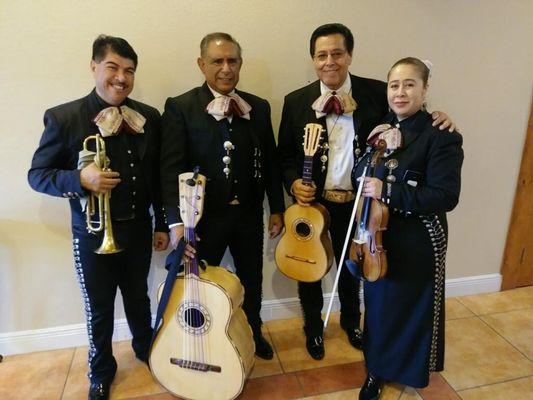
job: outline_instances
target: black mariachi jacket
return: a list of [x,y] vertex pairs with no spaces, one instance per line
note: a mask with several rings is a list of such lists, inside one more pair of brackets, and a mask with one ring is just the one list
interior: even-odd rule
[[[84,138],[100,132],[92,120],[106,105],[97,97],[95,89],[89,95],[77,100],[57,106],[46,111],[44,117],[45,128],[28,173],[28,182],[34,190],[54,196],[69,198],[73,224],[85,225],[85,215],[82,210],[79,198],[88,193],[80,185],[80,172],[77,168],[79,151],[82,150]],[[114,201],[113,195],[110,200],[113,219],[118,216],[139,217],[143,218],[149,215],[149,206],[153,207],[155,219],[155,231],[167,232],[161,201],[159,172],[160,128],[160,114],[155,108],[127,98],[124,104],[137,111],[145,117],[144,133],[135,136],[134,142],[140,161],[140,170],[145,183],[147,202],[147,209],[132,211],[133,198],[125,204]],[[120,185],[129,185],[123,180],[114,190],[118,189]],[[115,161],[111,160],[111,168]]]
[[[317,118],[315,112],[311,107],[313,102],[321,95],[320,88],[320,81],[318,80],[289,94],[285,98],[279,132],[278,143],[278,150],[281,163],[284,183],[288,194],[294,181],[301,177],[303,166],[304,154],[302,145],[305,125],[309,123],[319,123],[327,130],[326,117]],[[352,90],[352,96],[357,104],[357,109],[353,112],[354,130],[359,142],[354,142],[354,149],[359,148],[364,152],[366,139],[371,131],[386,114],[388,108],[386,96],[386,84],[381,81],[350,75]],[[326,177],[327,165],[325,170],[321,170],[322,164],[319,159],[322,153],[317,152],[314,157],[313,174],[313,180],[317,187],[317,199],[321,196]]]
[[[458,204],[461,182],[461,168],[464,157],[462,147],[462,136],[456,132],[451,133],[442,131],[432,125],[433,121],[431,115],[424,111],[420,111],[400,122],[400,130],[402,134],[403,143],[401,148],[395,150],[377,165],[374,176],[383,182],[382,196],[381,200],[393,210],[409,215],[443,214],[453,209]],[[365,155],[355,169],[352,178],[352,183],[357,187],[356,179],[360,176],[368,155]],[[395,124],[395,113],[389,113],[381,123]],[[386,160],[397,160],[397,167],[391,170],[386,167]],[[389,175],[395,178],[389,178],[390,183],[386,181]]]
[[[178,210],[178,175],[184,172],[192,171],[195,166],[200,166],[200,173],[207,177],[205,205],[205,212],[222,211],[227,207],[234,180],[232,174],[240,174],[244,179],[239,191],[243,195],[242,204],[251,203],[261,204],[266,191],[271,214],[284,212],[284,203],[279,164],[276,157],[275,144],[270,116],[270,107],[267,101],[246,92],[235,92],[251,105],[250,120],[234,116],[230,128],[225,120],[216,121],[213,116],[206,112],[206,106],[215,98],[205,82],[201,87],[195,88],[179,96],[167,99],[162,119],[161,168],[162,190],[163,200],[169,224],[181,222]],[[224,165],[222,158],[226,153],[223,146],[225,139],[222,129],[236,129],[248,142],[249,149],[234,149],[251,162],[243,168],[233,171],[228,179],[223,171]]]

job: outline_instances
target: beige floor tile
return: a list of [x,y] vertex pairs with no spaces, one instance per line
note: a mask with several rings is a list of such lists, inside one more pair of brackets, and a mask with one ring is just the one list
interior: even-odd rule
[[460,302],[455,298],[448,298],[445,302],[445,312],[446,320],[449,320],[474,316],[474,314]]
[[240,400],[280,400],[295,399],[303,397],[304,393],[300,384],[295,374],[282,374],[248,380],[245,384],[244,389],[238,398]]
[[445,370],[441,374],[455,390],[460,390],[500,382],[506,380],[533,375],[533,363],[478,318],[473,317],[448,321],[446,323],[446,349]]
[[275,320],[267,322],[267,327],[272,339],[284,372],[289,372],[307,369],[323,367],[330,365],[348,363],[363,360],[362,352],[352,347],[348,342],[345,332],[340,328],[339,321],[339,313],[334,313],[331,318],[329,325],[325,335],[325,358],[319,361],[313,360],[309,355],[305,347],[305,336],[302,328],[303,323],[301,318],[297,318],[281,320]]
[[507,400],[511,399],[516,400],[529,400],[533,398],[533,377],[528,377],[507,382],[476,388],[459,392],[460,395],[463,400]]
[[387,383],[383,388],[382,395],[381,393],[380,400],[398,400],[402,394],[404,389],[404,386],[399,384]]
[[528,308],[533,308],[533,286],[520,288],[507,291],[470,296],[458,297],[456,299],[477,315],[484,315],[494,313],[510,311]]
[[533,362],[533,309],[526,309],[524,310],[512,311],[504,313],[493,314],[481,317],[488,324],[511,343],[528,358]]
[[5,356],[0,366],[0,399],[5,400],[60,399],[63,390],[74,352],[74,348],[9,356]]
[[77,347],[75,351],[63,394],[62,400],[83,400],[87,399],[87,395],[89,384],[88,377],[87,379],[88,365],[87,356],[88,348],[86,347]]
[[425,400],[460,400],[460,398],[454,390],[441,374],[442,373],[435,372],[430,374],[429,380],[429,384],[425,388],[421,388],[415,389],[420,397]]
[[167,391],[156,382],[149,370],[147,365],[136,358],[131,346],[131,341],[122,341],[113,343],[114,355],[118,364],[117,374],[113,383],[111,393],[111,399],[125,399],[133,397],[162,393]]
[[362,386],[366,377],[366,370],[362,361],[352,363],[332,365],[324,367],[311,369],[302,370],[295,373],[305,396],[312,396],[357,388]]
[[360,389],[353,389],[349,390],[341,391],[325,394],[321,394],[321,395],[302,398],[299,399],[302,400],[352,400],[356,399],[359,393]]
[[279,374],[283,373],[283,372],[274,344],[266,326],[263,329],[263,334],[265,338],[270,342],[273,347],[274,351],[274,356],[272,360],[265,360],[258,357],[255,358],[255,364],[251,374],[250,379],[273,375]]
[[422,400],[422,398],[417,392],[414,388],[409,387],[405,387],[402,393],[399,398],[399,400]]
[[[117,373],[113,382],[110,395],[111,399],[125,399],[133,397],[164,393],[165,389],[158,384],[154,379],[145,364],[136,359],[132,349],[130,341],[113,342],[113,352],[118,365]],[[87,347],[77,348],[67,382],[62,400],[83,400],[87,398],[87,394],[89,383],[86,375],[88,371],[87,360]]]

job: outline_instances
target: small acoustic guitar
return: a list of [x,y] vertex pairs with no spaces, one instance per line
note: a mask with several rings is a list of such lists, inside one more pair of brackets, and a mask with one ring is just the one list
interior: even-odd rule
[[[275,255],[276,262],[280,271],[289,278],[304,282],[314,282],[320,280],[330,269],[334,259],[331,240],[328,232],[330,221],[329,213],[324,206],[318,203],[313,203],[308,206],[302,206],[296,203],[286,209],[284,215],[285,231],[276,248]],[[312,179],[313,157],[318,149],[323,129],[321,125],[310,123],[304,127],[304,162],[302,182],[307,185],[312,185]]]
[[[244,290],[237,276],[221,267],[209,266],[201,268],[196,259],[185,262],[183,275],[178,275],[162,318],[163,322],[160,327],[149,356],[150,369],[158,382],[170,392],[184,399],[201,400],[219,399],[224,400],[234,399],[240,394],[253,366],[255,349],[251,328],[241,307],[244,294]],[[194,246],[195,242],[195,226],[202,212],[205,177],[196,172],[179,175],[180,210],[185,227],[185,241]],[[163,291],[164,283],[159,288],[159,300]]]

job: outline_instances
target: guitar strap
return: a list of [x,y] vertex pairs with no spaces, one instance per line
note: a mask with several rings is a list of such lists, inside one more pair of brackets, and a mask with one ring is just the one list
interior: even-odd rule
[[176,249],[171,252],[167,257],[167,262],[166,267],[168,268],[168,272],[161,297],[159,301],[150,348],[152,347],[159,330],[162,317],[164,313],[174,285],[177,276],[181,266],[181,262],[185,248],[185,242],[181,239]]

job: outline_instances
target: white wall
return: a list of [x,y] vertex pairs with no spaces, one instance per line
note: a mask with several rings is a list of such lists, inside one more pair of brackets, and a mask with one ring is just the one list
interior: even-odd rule
[[[132,97],[162,109],[166,97],[176,95],[202,83],[196,64],[199,43],[204,34],[214,31],[227,31],[234,35],[244,48],[244,63],[239,87],[268,99],[272,105],[274,126],[279,125],[283,95],[315,79],[308,51],[309,35],[319,24],[338,21],[350,26],[357,40],[351,72],[384,80],[389,67],[399,58],[410,55],[431,59],[435,66],[430,92],[430,104],[454,117],[464,135],[465,161],[463,171],[463,188],[460,205],[450,216],[450,240],[447,269],[448,279],[498,273],[503,252],[531,99],[533,61],[532,36],[533,2],[527,0],[502,2],[496,0],[478,1],[377,0],[283,1],[206,0],[202,1],[67,1],[0,1],[0,204],[0,333],[46,328],[81,323],[84,318],[71,258],[68,205],[66,201],[32,192],[27,184],[26,173],[43,128],[42,115],[46,108],[83,96],[91,90],[93,84],[89,68],[92,41],[100,32],[125,37],[140,55],[140,64]],[[271,300],[295,297],[296,284],[279,275],[273,262],[273,243],[266,245],[264,299]],[[156,256],[150,280],[152,290],[163,277],[162,256]],[[123,317],[123,310],[117,310],[117,317]]]

